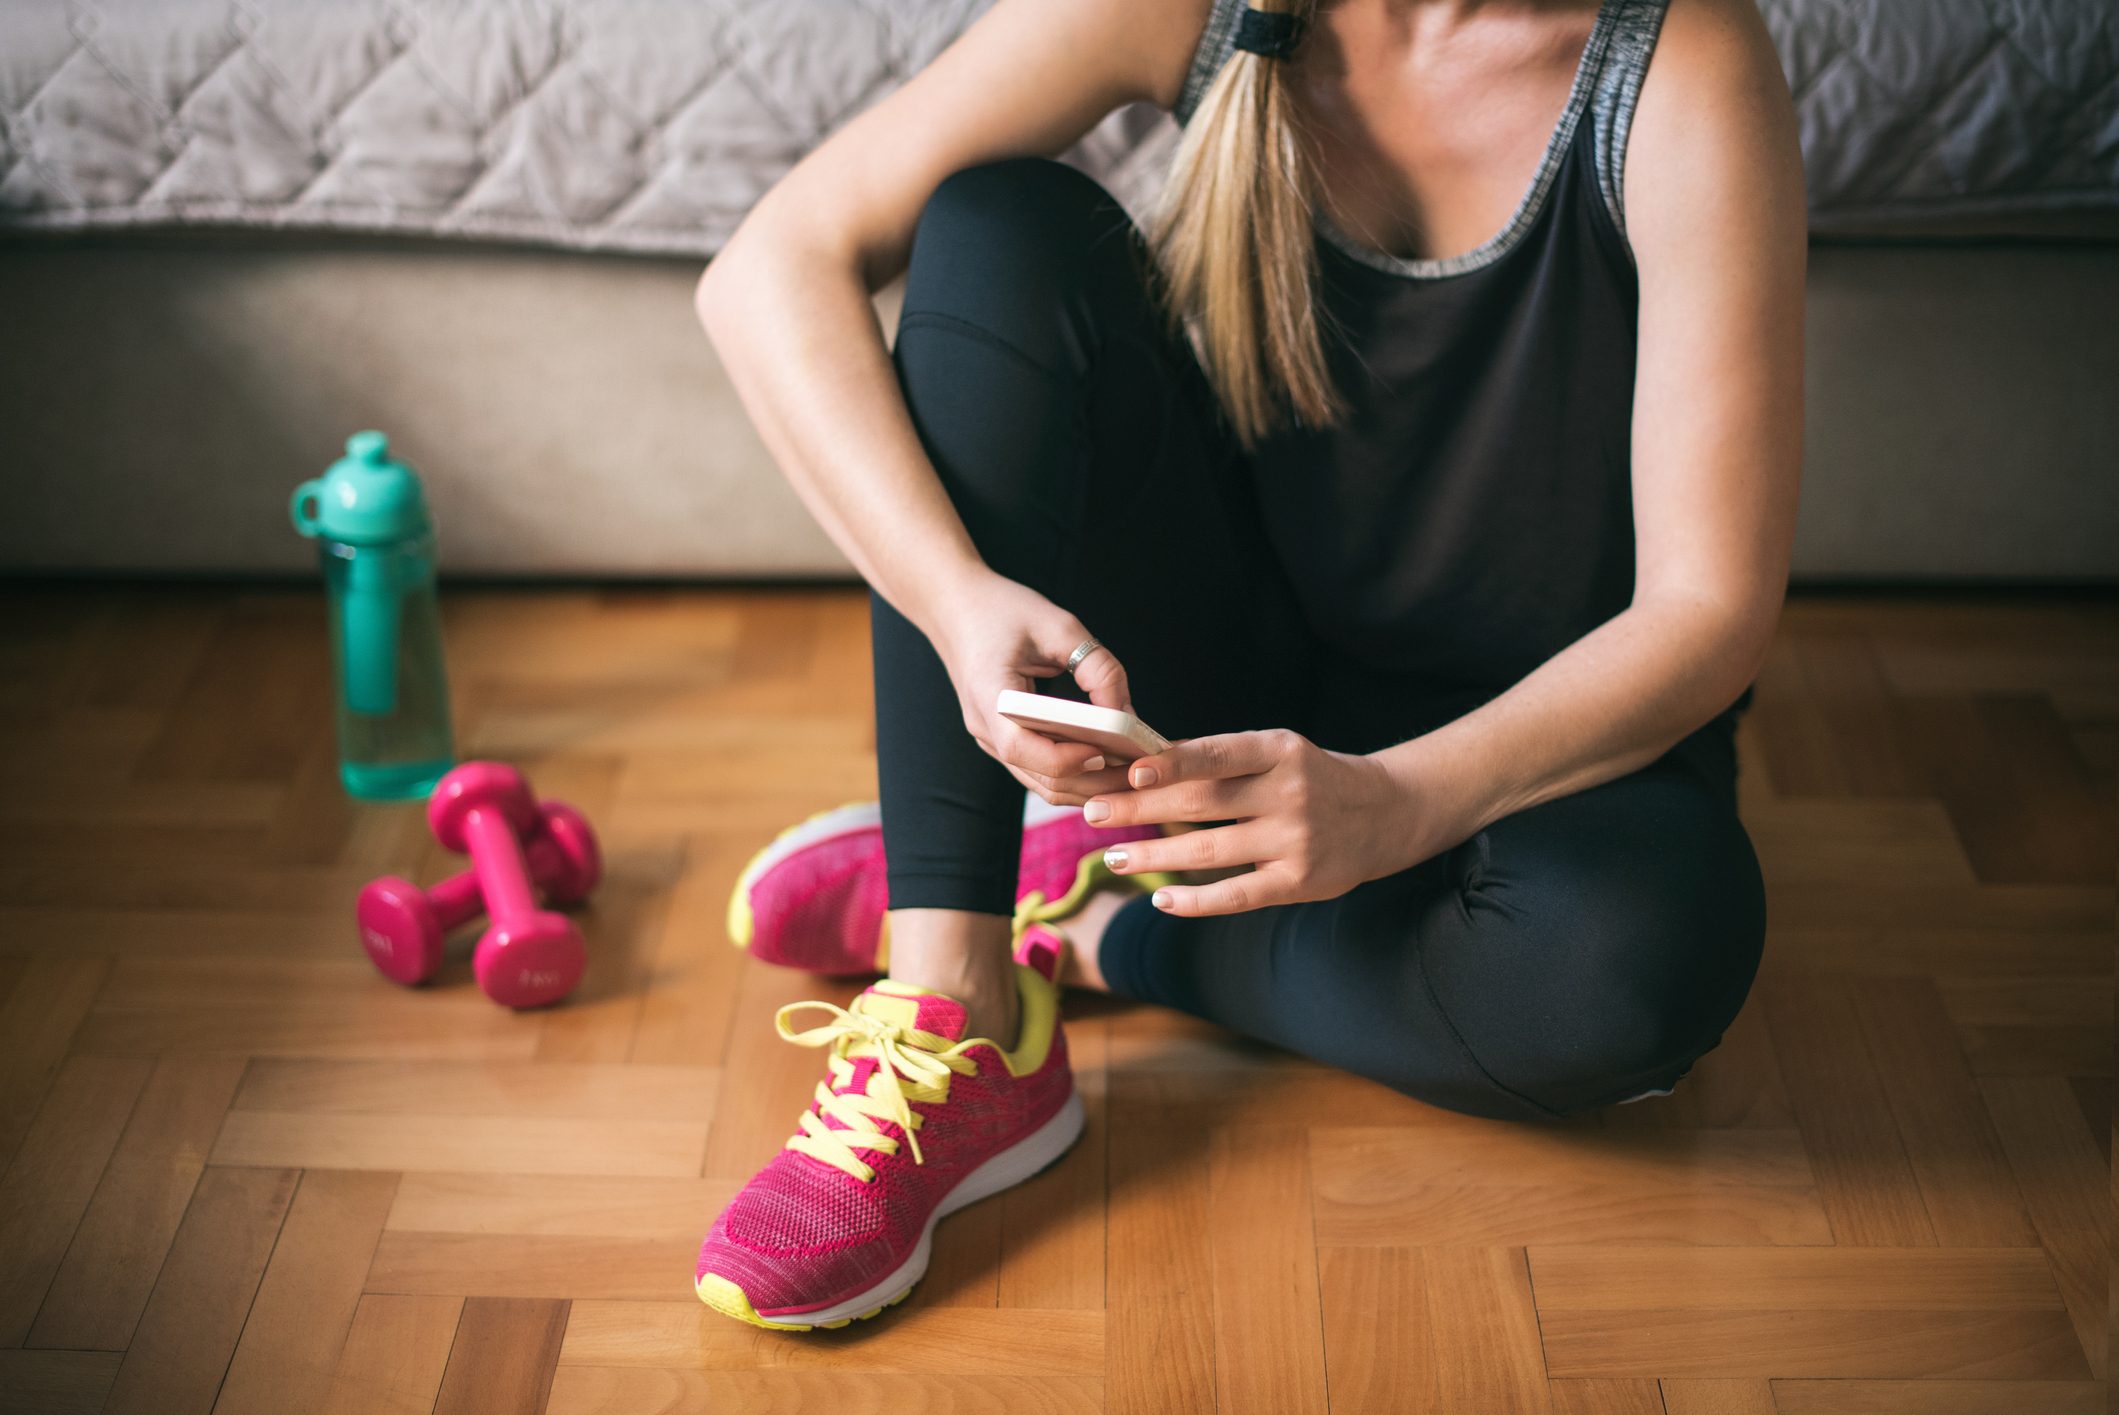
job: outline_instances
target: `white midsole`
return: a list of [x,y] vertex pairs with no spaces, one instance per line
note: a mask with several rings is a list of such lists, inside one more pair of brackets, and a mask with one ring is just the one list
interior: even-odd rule
[[1074,1090],[1056,1114],[1026,1138],[989,1159],[953,1186],[927,1221],[915,1247],[905,1261],[864,1292],[830,1307],[808,1312],[759,1313],[767,1321],[818,1324],[860,1316],[909,1290],[924,1274],[929,1264],[934,1227],[941,1218],[1029,1179],[1061,1156],[1077,1141],[1084,1127],[1084,1111],[1079,1092]]

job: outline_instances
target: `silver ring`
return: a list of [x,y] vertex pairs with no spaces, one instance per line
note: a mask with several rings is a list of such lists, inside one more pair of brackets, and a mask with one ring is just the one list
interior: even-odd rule
[[1092,652],[1102,646],[1096,637],[1092,636],[1083,641],[1071,654],[1065,665],[1067,671],[1071,672]]

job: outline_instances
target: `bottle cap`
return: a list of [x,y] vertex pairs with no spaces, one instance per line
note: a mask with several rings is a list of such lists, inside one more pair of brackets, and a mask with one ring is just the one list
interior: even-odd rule
[[303,483],[293,494],[290,514],[300,534],[360,545],[382,544],[425,534],[431,527],[420,479],[410,466],[389,458],[387,437],[381,431],[366,430],[349,437],[345,457],[331,465],[323,477]]

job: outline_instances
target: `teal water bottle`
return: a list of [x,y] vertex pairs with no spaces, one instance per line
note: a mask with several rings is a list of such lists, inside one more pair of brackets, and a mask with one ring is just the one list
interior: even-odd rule
[[420,481],[411,468],[390,458],[384,433],[365,430],[348,439],[347,456],[295,491],[290,508],[297,531],[316,540],[326,586],[338,693],[337,716],[341,780],[349,793],[365,799],[423,798],[454,762],[436,588],[433,531]]

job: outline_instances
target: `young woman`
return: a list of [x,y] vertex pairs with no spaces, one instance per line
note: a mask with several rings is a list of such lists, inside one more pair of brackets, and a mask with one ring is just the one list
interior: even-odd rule
[[[800,1130],[715,1222],[699,1255],[696,1290],[720,1312],[777,1328],[839,1325],[901,1299],[924,1271],[935,1218],[1035,1173],[1080,1133],[1053,976],[1184,1010],[1456,1110],[1505,1119],[1565,1115],[1666,1090],[1718,1040],[1751,986],[1765,930],[1760,871],[1735,806],[1733,733],[1782,603],[1798,482],[1804,202],[1791,102],[1752,0],[1002,0],[925,71],[818,148],[760,203],[699,283],[700,316],[775,458],[871,586],[881,801],[794,826],[745,869],[731,929],[759,955],[813,969],[890,975],[807,1031],[782,1034],[830,1053]],[[1161,208],[1145,232],[1091,179],[1049,158],[1128,101],[1162,104],[1186,126]],[[1177,744],[1126,769],[995,715],[1008,686],[1132,708]],[[907,271],[895,348],[878,331],[869,293]]]

